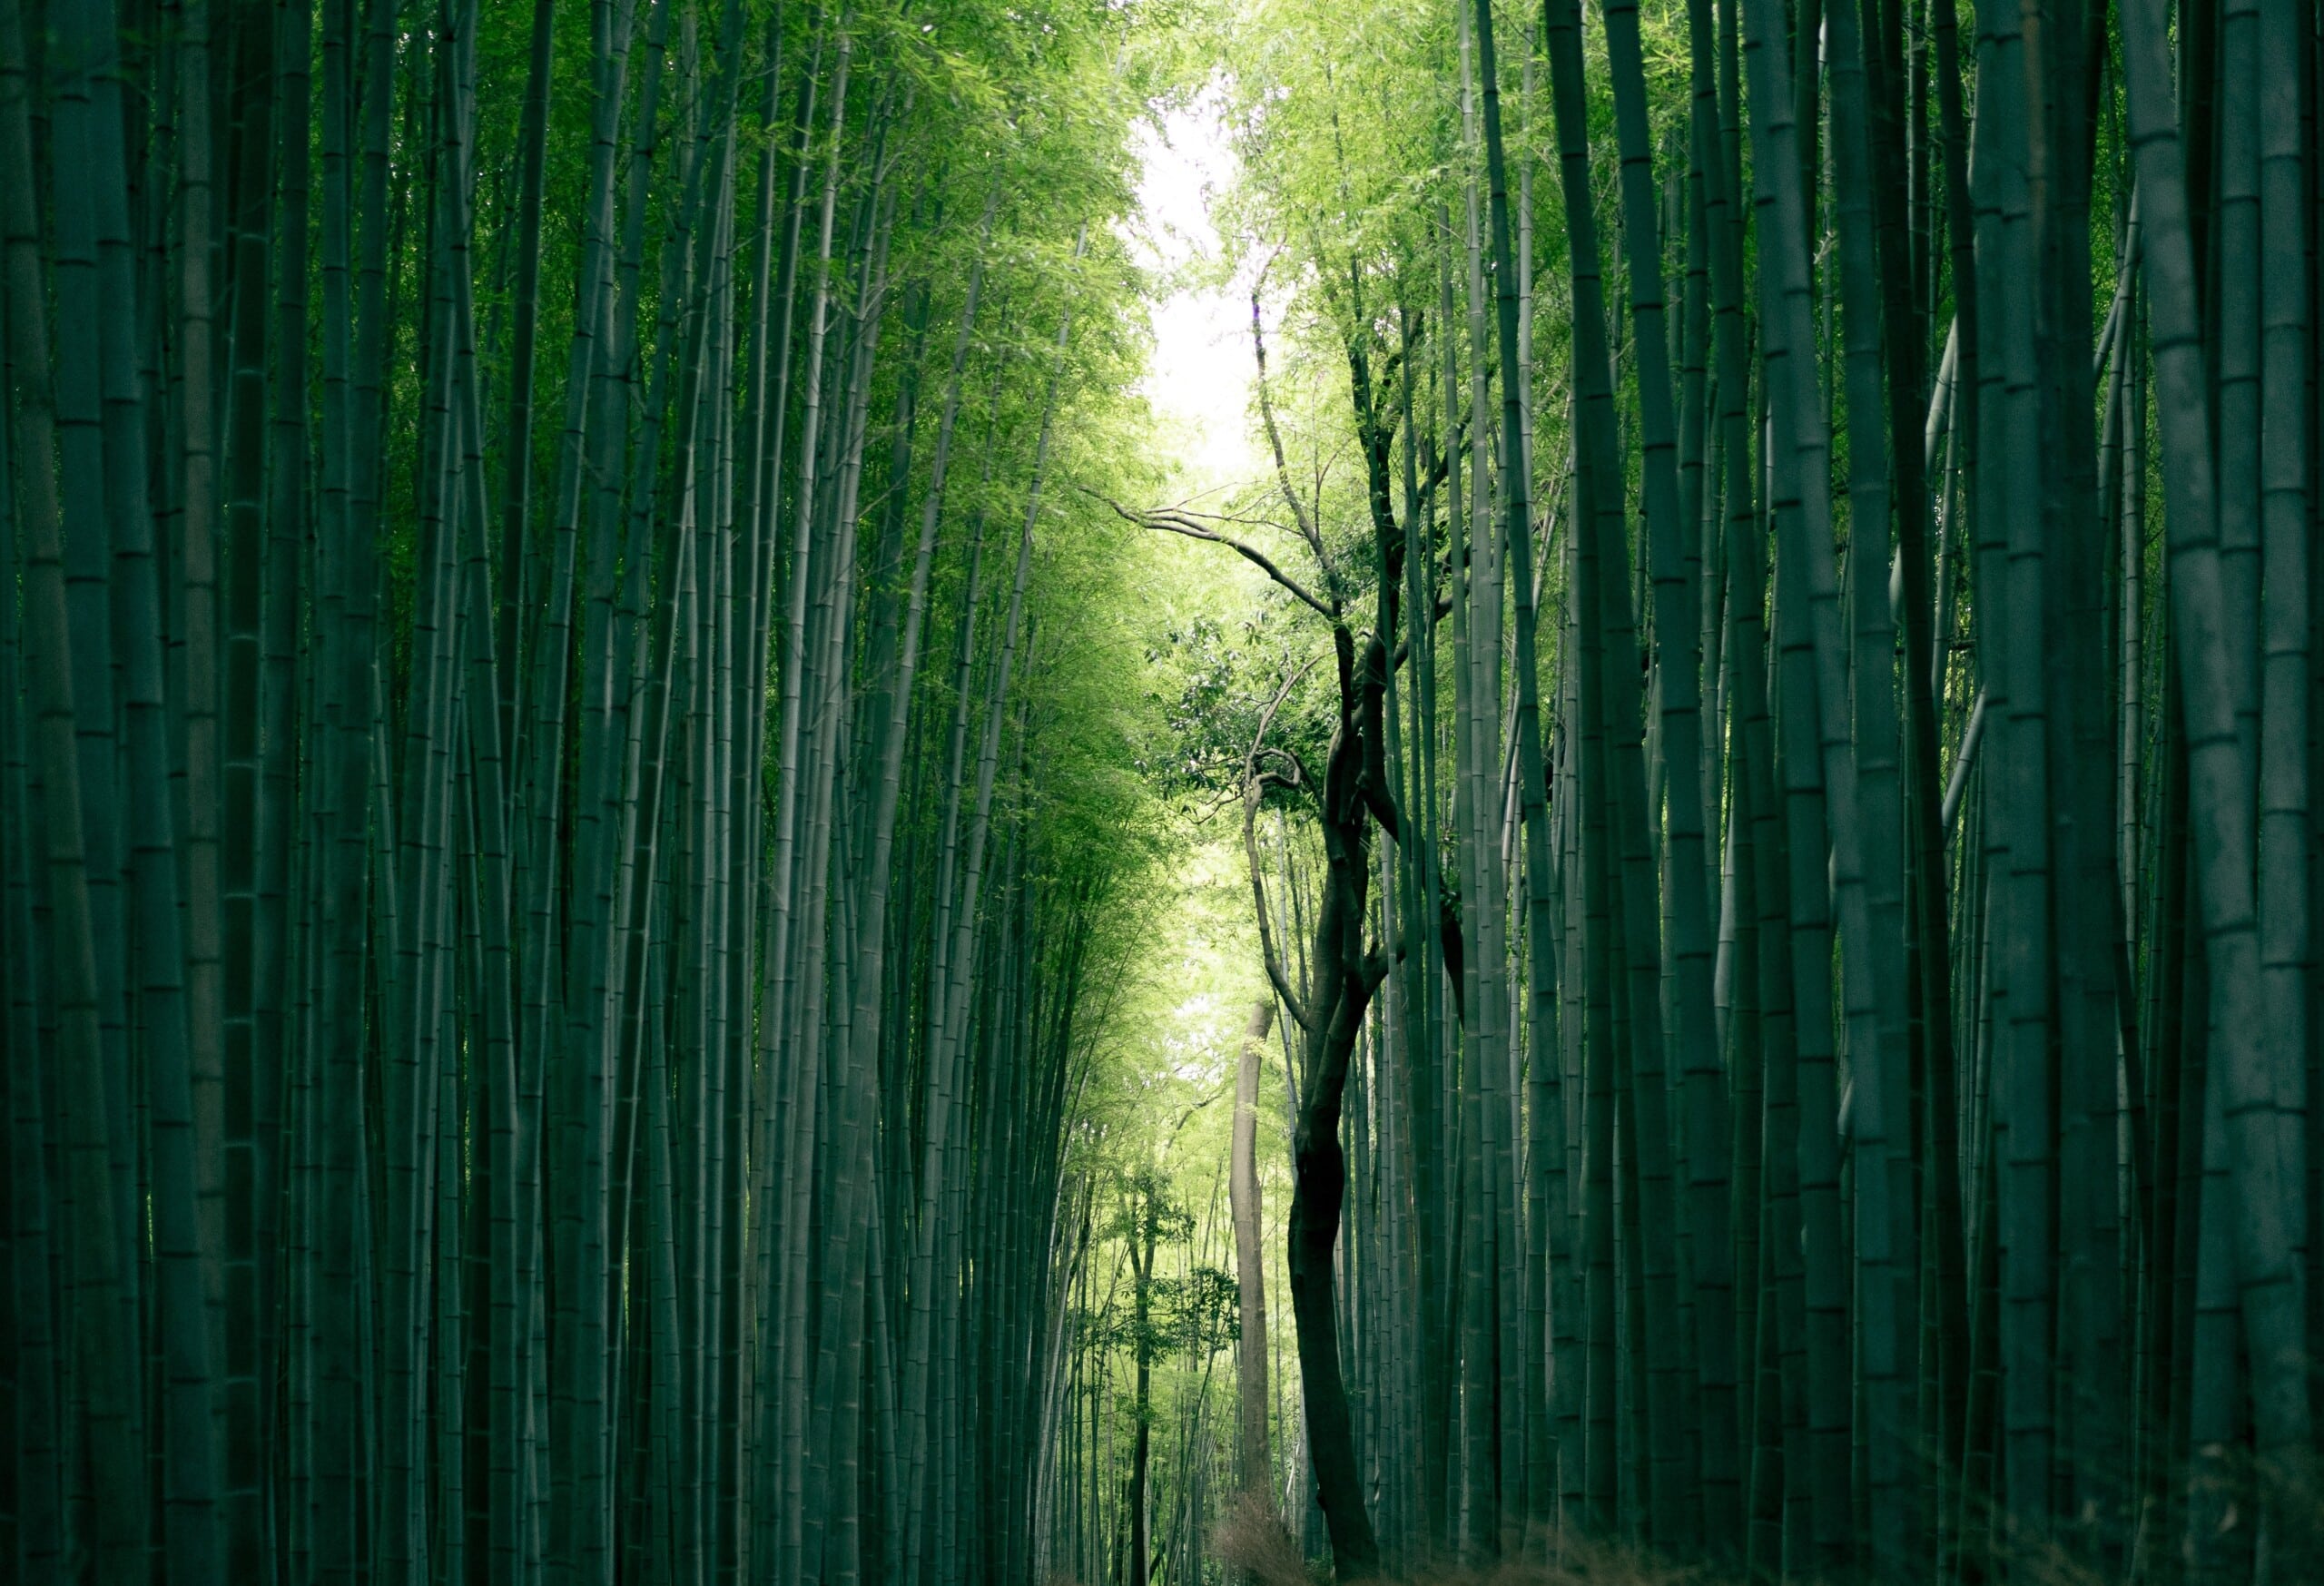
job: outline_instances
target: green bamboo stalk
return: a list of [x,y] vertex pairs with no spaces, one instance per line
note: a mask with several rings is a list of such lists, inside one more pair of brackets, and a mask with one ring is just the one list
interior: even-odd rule
[[14,405],[16,517],[25,535],[24,568],[30,679],[43,790],[63,1147],[74,1249],[66,1303],[82,1375],[66,1413],[79,1417],[94,1471],[95,1572],[99,1581],[128,1581],[143,1567],[149,1521],[132,1391],[118,1364],[133,1358],[133,1342],[119,1299],[127,1252],[113,1211],[95,923],[84,842],[76,723],[83,711],[71,665],[64,524],[55,467],[58,415],[44,375],[51,366],[29,111],[30,74],[19,7],[10,0],[0,10],[0,167],[8,172],[0,214],[0,244],[6,251],[9,360],[18,374]]

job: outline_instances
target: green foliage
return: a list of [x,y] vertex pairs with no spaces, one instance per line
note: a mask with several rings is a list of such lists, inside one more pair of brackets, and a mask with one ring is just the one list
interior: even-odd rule
[[[1283,632],[1302,619],[1285,616],[1280,606],[1262,606],[1239,625],[1240,642],[1218,618],[1203,615],[1183,628],[1171,626],[1145,651],[1156,682],[1149,694],[1159,703],[1175,754],[1145,766],[1164,792],[1196,798],[1213,807],[1240,796],[1247,760],[1256,754],[1258,769],[1275,773],[1265,792],[1271,804],[1311,793],[1326,754],[1334,721],[1330,694],[1314,681],[1314,671],[1290,645],[1300,639],[1312,645],[1313,636]],[[1177,694],[1164,698],[1159,690],[1175,683]]]
[[1239,1293],[1235,1276],[1215,1266],[1197,1263],[1183,1276],[1157,1276],[1147,1284],[1148,1315],[1141,1327],[1131,1298],[1120,1295],[1104,1306],[1074,1311],[1070,1324],[1083,1347],[1113,1349],[1157,1360],[1169,1355],[1206,1356],[1232,1346],[1240,1337],[1238,1313]]
[[1185,1276],[1156,1279],[1154,1304],[1158,1311],[1173,1318],[1176,1346],[1193,1354],[1214,1354],[1240,1340],[1239,1288],[1233,1276],[1210,1264],[1198,1264]]

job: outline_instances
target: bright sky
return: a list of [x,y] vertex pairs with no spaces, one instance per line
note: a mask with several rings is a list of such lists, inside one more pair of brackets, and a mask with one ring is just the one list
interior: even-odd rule
[[1172,113],[1158,130],[1142,126],[1137,142],[1144,168],[1137,189],[1146,225],[1136,241],[1148,264],[1168,272],[1166,291],[1150,310],[1157,347],[1144,389],[1182,467],[1181,488],[1194,497],[1251,477],[1261,467],[1247,425],[1252,362],[1248,334],[1248,287],[1243,277],[1218,286],[1220,240],[1208,213],[1209,198],[1231,181],[1236,167],[1214,95],[1205,94],[1188,108]]

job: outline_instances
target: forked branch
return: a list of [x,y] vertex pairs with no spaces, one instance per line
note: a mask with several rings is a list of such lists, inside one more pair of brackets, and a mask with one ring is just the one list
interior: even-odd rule
[[1293,1020],[1312,1035],[1317,1029],[1314,1014],[1292,986],[1273,939],[1270,913],[1256,834],[1256,816],[1267,780],[1283,781],[1276,773],[1259,772],[1257,763],[1266,734],[1278,710],[1312,665],[1313,660],[1287,677],[1264,712],[1245,763],[1243,836],[1253,889],[1264,962],[1270,980]]
[[1212,528],[1192,514],[1174,507],[1133,510],[1098,491],[1081,485],[1081,489],[1103,501],[1121,517],[1137,526],[1225,546],[1262,569],[1275,583],[1329,622],[1336,624],[1339,619],[1332,607],[1318,598],[1260,549],[1239,538]]
[[1290,508],[1300,533],[1322,565],[1324,561],[1324,548],[1315,521],[1300,500],[1289,476],[1286,456],[1272,405],[1267,381],[1266,360],[1262,327],[1260,294],[1255,286],[1251,298],[1251,324],[1256,369],[1256,385],[1265,430],[1271,447],[1279,488]]

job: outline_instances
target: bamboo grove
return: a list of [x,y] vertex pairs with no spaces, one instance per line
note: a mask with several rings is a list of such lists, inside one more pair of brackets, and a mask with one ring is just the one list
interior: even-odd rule
[[1133,533],[1059,481],[1134,478],[1135,274],[1118,235],[1151,53],[1137,20],[1108,14],[641,0],[7,3],[0,14],[0,240],[6,260],[5,793],[7,1033],[6,1577],[28,1581],[1017,1580],[1047,1335],[1065,1129],[1128,946],[1120,899],[1148,861],[1132,764],[1086,674],[1110,666],[1108,542]]
[[[1187,773],[1239,820],[1291,1098],[1284,1272],[1302,1397],[1275,1414],[1250,1295],[1234,1404],[1187,1338],[1173,1399],[1149,1407],[1143,1346],[1135,1400],[1050,1455],[1084,1510],[1047,1524],[1088,1580],[1196,1579],[1212,1563],[1185,1541],[1242,1485],[1289,1522],[1289,1554],[1231,1520],[1247,1569],[1287,1581],[1302,1551],[1348,1579],[1452,1563],[1583,1568],[1614,1544],[1730,1579],[2218,1581],[2316,1578],[2319,1240],[2316,770],[2318,13],[2302,3],[1674,0],[1664,6],[1274,0],[1220,24],[1221,93],[1243,166],[1219,212],[1241,240],[1260,476],[1230,497],[1122,510],[1269,581],[1237,639],[1185,635]],[[1130,1356],[1099,1326],[1078,1369],[1101,1383]],[[1175,1486],[1148,1498],[1147,1422],[1158,1415]],[[1219,1259],[1210,1224],[1183,1230],[1181,1271]]]
[[[6,965],[1,1522],[12,1580],[1191,1583],[1649,1560],[1737,1581],[2294,1582],[2324,1571],[2324,1157],[2318,600],[2319,11],[2312,0],[1581,0],[1006,5],[967,0],[0,0],[0,962]],[[1238,169],[1211,199],[1247,303],[1256,478],[1174,504],[1139,380],[1155,280],[1133,251],[1137,126],[1194,102],[1224,120]],[[1121,1071],[1157,967],[1157,878],[1200,842],[1226,854],[1254,960],[1204,1094],[1170,1117]],[[1157,633],[1139,579],[1234,568],[1244,607]]]

